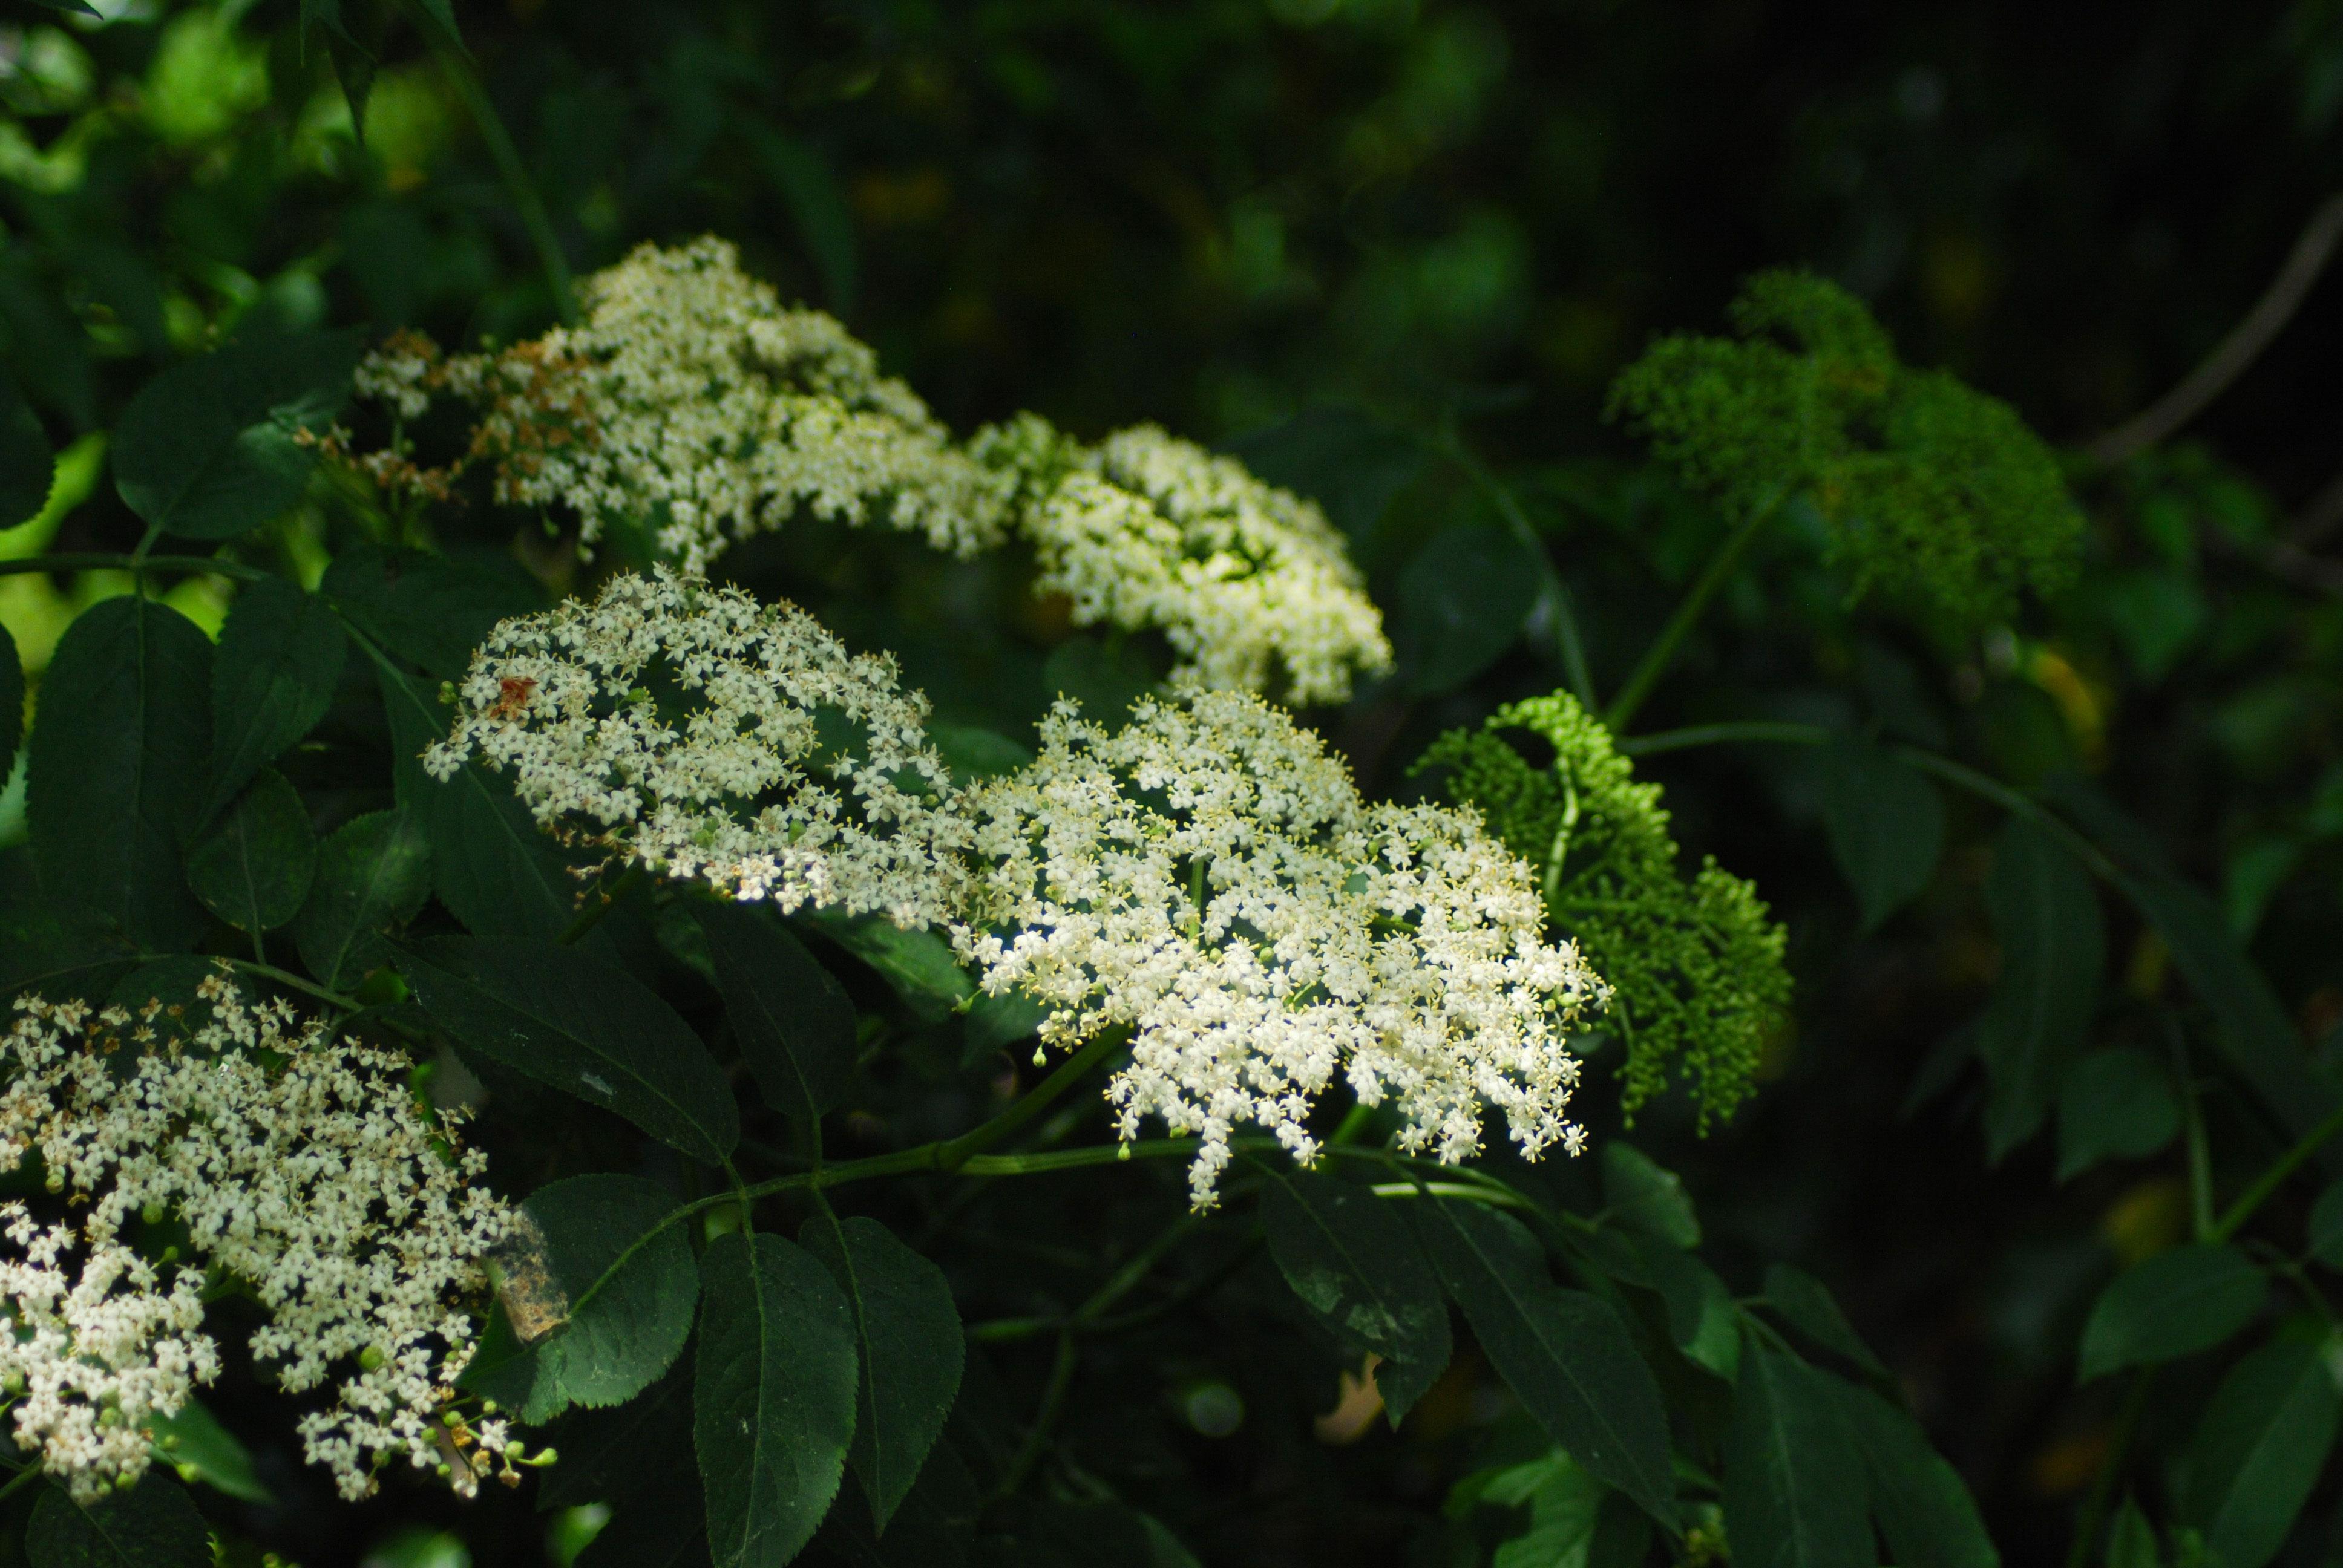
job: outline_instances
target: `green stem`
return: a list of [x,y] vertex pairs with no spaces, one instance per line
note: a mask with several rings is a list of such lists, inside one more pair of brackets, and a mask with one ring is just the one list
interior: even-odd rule
[[1557,652],[1572,691],[1589,710],[1596,707],[1596,697],[1568,590],[1553,564],[1544,546],[1514,494],[1449,430],[1429,443],[1434,451],[1456,467],[1493,505],[1509,531],[1539,565],[1542,598],[1552,621]]
[[0,560],[0,576],[38,572],[55,572],[96,569],[185,571],[215,575],[252,582],[266,580],[275,574],[240,563],[204,557],[145,555],[102,552],[69,552]]
[[1664,671],[1711,600],[1728,579],[1740,558],[1780,506],[1785,493],[1778,493],[1756,505],[1712,558],[1602,718],[1614,734],[1623,731]]
[[460,43],[432,17],[427,5],[409,5],[409,14],[428,37],[443,70],[471,114],[534,246],[563,325],[575,327],[579,319],[569,266],[546,211],[504,124],[497,113]]
[[1018,1131],[1071,1090],[1090,1070],[1128,1043],[1126,1031],[1109,1029],[1064,1061],[1047,1078],[1005,1111],[959,1138],[939,1146],[937,1170],[960,1171],[977,1155]]
[[2323,1145],[2343,1130],[2343,1107],[2339,1107],[2277,1160],[2239,1196],[2212,1229],[2209,1239],[2220,1242],[2231,1237],[2278,1189],[2293,1171],[2309,1159]]
[[597,926],[614,906],[648,878],[648,873],[640,865],[631,866],[608,888],[596,890],[589,903],[573,920],[556,939],[557,945],[572,946],[578,942]]
[[2140,1368],[2120,1414],[2066,1559],[2066,1568],[2087,1568],[2116,1483],[2118,1478],[2135,1431],[2143,1412],[2157,1366],[2154,1362]]
[[0,1485],[0,1500],[4,1500],[32,1482],[38,1479],[44,1473],[39,1463],[29,1463],[4,1485]]
[[1679,749],[1733,743],[1822,744],[1830,732],[1820,726],[1790,722],[1746,721],[1718,723],[1650,733],[1617,740],[1614,745],[1621,753],[1631,756],[1644,756]]
[[224,960],[238,970],[255,974],[313,996],[345,1012],[362,1011],[366,1004],[357,1000],[320,986],[290,972],[266,963],[235,959]]
[[2213,1203],[2208,1146],[2196,1080],[2191,1068],[2187,1044],[2177,1017],[2167,1012],[2167,1040],[2174,1081],[2182,1107],[2184,1144],[2188,1170],[2193,1236],[2200,1242],[2210,1239],[2214,1225]]

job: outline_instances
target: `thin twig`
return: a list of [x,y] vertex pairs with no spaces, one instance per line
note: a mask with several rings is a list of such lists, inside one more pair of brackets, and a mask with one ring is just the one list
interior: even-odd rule
[[2280,268],[2256,304],[2198,366],[2149,408],[2087,444],[2086,455],[2110,467],[2164,440],[2201,413],[2248,367],[2287,325],[2343,239],[2343,193],[2329,197],[2318,207]]

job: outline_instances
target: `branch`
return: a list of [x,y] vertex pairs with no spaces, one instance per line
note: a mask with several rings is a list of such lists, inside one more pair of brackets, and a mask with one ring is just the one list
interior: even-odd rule
[[2201,413],[2266,349],[2290,319],[2343,239],[2343,193],[2320,204],[2261,297],[2203,362],[2148,409],[2086,445],[2086,455],[2110,467],[2164,440]]

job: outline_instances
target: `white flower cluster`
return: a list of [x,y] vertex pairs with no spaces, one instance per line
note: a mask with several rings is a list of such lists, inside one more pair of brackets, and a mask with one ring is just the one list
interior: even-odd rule
[[884,913],[901,926],[941,923],[954,910],[965,823],[951,809],[951,778],[926,737],[926,698],[900,690],[891,658],[851,655],[807,613],[662,571],[654,577],[617,576],[592,604],[568,599],[549,612],[501,622],[478,653],[459,692],[468,712],[424,759],[427,770],[447,779],[473,755],[514,774],[516,792],[543,827],[671,877],[702,881],[743,900],[770,899],[786,912],[806,904]]
[[425,337],[399,333],[359,366],[356,390],[413,420],[446,392],[481,410],[468,453],[450,468],[417,468],[403,447],[357,454],[339,429],[316,443],[386,487],[443,501],[464,466],[493,459],[500,501],[574,508],[588,550],[614,518],[646,519],[666,556],[697,575],[735,539],[777,528],[799,509],[858,524],[878,518],[965,558],[1021,535],[1037,549],[1042,590],[1067,595],[1078,623],[1161,630],[1184,659],[1176,678],[1257,689],[1268,687],[1277,660],[1295,701],[1342,701],[1356,673],[1381,673],[1393,662],[1380,615],[1320,508],[1151,425],[1124,431],[1089,449],[1027,414],[958,445],[907,386],[879,374],[875,354],[826,314],[784,307],[771,288],[743,273],[732,246],[706,236],[679,249],[645,246],[581,286],[588,320],[496,354],[446,356]]
[[1244,692],[1191,691],[1176,702],[1142,701],[1129,727],[1111,735],[1062,703],[1042,727],[1043,749],[1031,768],[972,792],[981,876],[973,920],[954,933],[990,993],[1019,988],[1051,1010],[1043,1040],[1070,1046],[1113,1026],[1131,1030],[1131,1063],[1111,1086],[1126,1141],[1148,1114],[1203,1141],[1190,1173],[1195,1203],[1211,1204],[1236,1124],[1259,1123],[1304,1162],[1318,1148],[1304,1126],[1312,1099],[1342,1070],[1363,1104],[1393,1097],[1404,1120],[1402,1146],[1455,1162],[1479,1151],[1483,1101],[1504,1111],[1513,1138],[1531,1158],[1555,1142],[1576,1153],[1584,1134],[1562,1115],[1580,1070],[1562,1030],[1605,992],[1573,948],[1544,942],[1543,908],[1529,869],[1462,810],[1364,803],[1342,764],[1282,711]]
[[508,1229],[509,1210],[478,1183],[486,1161],[425,1121],[406,1086],[407,1063],[297,1020],[282,1002],[252,1006],[216,975],[199,990],[210,1015],[197,1027],[158,1039],[156,1003],[139,1012],[25,999],[0,1045],[10,1080],[0,1107],[0,1159],[12,1170],[36,1151],[52,1190],[85,1213],[77,1225],[39,1225],[19,1203],[7,1206],[5,1237],[20,1252],[0,1267],[0,1361],[18,1440],[85,1500],[144,1473],[152,1419],[175,1413],[219,1365],[214,1342],[201,1332],[203,1271],[181,1266],[166,1293],[156,1271],[122,1236],[133,1215],[152,1225],[176,1218],[188,1247],[220,1275],[243,1281],[270,1316],[249,1342],[288,1392],[305,1392],[337,1379],[336,1402],[298,1423],[308,1460],[330,1466],[346,1498],[368,1495],[380,1463],[402,1452],[418,1467],[439,1463],[446,1434],[437,1416],[474,1346],[475,1327],[462,1302],[487,1288],[480,1259]]
[[1173,678],[1216,688],[1263,689],[1271,683],[1272,657],[1282,663],[1289,697],[1299,704],[1346,699],[1354,670],[1379,674],[1393,662],[1379,615],[1338,535],[1316,505],[1261,482],[1240,464],[1147,425],[1112,435],[1021,518],[1042,568],[1038,587],[1070,598],[1077,623],[1159,628],[1185,661]]

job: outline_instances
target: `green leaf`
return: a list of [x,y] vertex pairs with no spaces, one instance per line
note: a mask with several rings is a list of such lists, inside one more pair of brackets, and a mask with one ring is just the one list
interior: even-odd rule
[[696,1366],[694,1438],[704,1485],[710,1551],[716,1568],[777,1568],[789,1562],[812,1535],[838,1490],[856,1422],[858,1372],[852,1310],[820,1261],[778,1235],[733,1233],[711,1241],[701,1260],[702,1304]]
[[150,1473],[130,1491],[116,1493],[84,1509],[55,1485],[45,1486],[34,1508],[24,1543],[30,1568],[211,1568],[214,1560],[209,1529],[183,1488],[166,1478]]
[[187,887],[181,853],[206,788],[211,645],[187,618],[154,601],[130,597],[106,600],[82,614],[65,631],[45,676],[31,742],[26,810],[45,886],[61,909],[106,926],[148,951],[190,947],[206,926],[205,913]]
[[345,991],[389,956],[382,934],[415,918],[430,894],[429,849],[412,813],[403,809],[372,813],[351,819],[327,836],[319,846],[317,873],[307,899],[293,922],[294,942],[311,972],[327,989]]
[[1916,1420],[1873,1392],[1833,1380],[1830,1385],[1836,1393],[1860,1453],[1869,1485],[1871,1509],[1899,1568],[1996,1568],[1999,1559],[1969,1492],[1957,1472],[1935,1450]]
[[2127,1365],[2167,1360],[2212,1347],[2245,1326],[2259,1312],[2268,1290],[2263,1271],[2237,1250],[2225,1243],[2197,1243],[2161,1252],[2119,1275],[2104,1289],[2092,1308],[2082,1336],[2077,1382],[2083,1382]]
[[13,528],[38,515],[45,505],[55,474],[55,454],[45,432],[15,377],[0,370],[0,529]]
[[173,1466],[181,1481],[190,1483],[201,1483],[238,1500],[274,1507],[277,1499],[258,1480],[249,1451],[199,1402],[190,1397],[175,1416],[152,1416],[149,1425],[161,1461]]
[[2261,1568],[2278,1553],[2323,1469],[2335,1438],[2338,1413],[2338,1371],[2343,1369],[2343,1344],[2331,1335],[2315,1339],[2282,1338],[2243,1357],[2226,1375],[2197,1425],[2177,1513],[2180,1519],[2202,1528],[2213,1561],[2227,1568]]
[[1778,1261],[1768,1268],[1763,1282],[1763,1292],[1768,1303],[1781,1317],[1815,1343],[1845,1358],[1884,1380],[1888,1376],[1884,1366],[1850,1324],[1827,1288],[1807,1272]]
[[2127,1495],[2110,1524],[2103,1568],[2161,1568],[2161,1555],[2154,1529],[2133,1498]]
[[799,1241],[825,1264],[850,1302],[860,1358],[857,1411],[849,1462],[869,1502],[874,1529],[882,1532],[910,1492],[944,1426],[959,1389],[964,1356],[964,1332],[950,1284],[938,1266],[903,1244],[882,1223],[859,1215],[843,1221],[826,1210],[805,1221]]
[[221,817],[202,832],[186,853],[186,879],[199,900],[218,917],[249,934],[273,930],[293,920],[309,893],[318,861],[318,842],[299,792],[273,769],[264,769]]
[[1998,835],[1985,894],[2001,954],[2001,967],[1979,1027],[1978,1048],[1990,1084],[1985,1116],[1990,1160],[1996,1161],[2038,1130],[2069,1064],[2081,1050],[2097,997],[2106,951],[2102,914],[2087,874],[2039,829],[2023,817],[2012,816]]
[[814,262],[830,311],[842,317],[852,313],[857,289],[857,251],[853,215],[837,175],[819,152],[803,141],[777,131],[759,117],[743,115],[735,123],[742,129],[769,179],[784,197],[804,251]]
[[929,738],[956,782],[965,788],[987,779],[1015,772],[1034,760],[1031,749],[992,730],[965,726],[938,725],[930,727]]
[[1858,897],[1862,930],[1870,931],[1928,885],[1942,852],[1945,814],[1940,794],[1933,783],[1863,737],[1842,732],[1824,748],[1822,759],[1825,830],[1837,864]]
[[213,670],[211,789],[199,816],[206,820],[245,787],[258,771],[312,729],[331,706],[346,657],[347,640],[339,622],[322,600],[282,578],[271,578],[245,587],[232,604],[216,648]]
[[1697,1247],[1702,1236],[1698,1218],[1679,1178],[1624,1141],[1614,1139],[1604,1144],[1602,1155],[1602,1189],[1608,1220],[1622,1226],[1651,1235],[1681,1248]]
[[14,638],[5,627],[0,627],[0,782],[5,782],[13,770],[17,750],[22,741],[26,689],[23,667]]
[[1723,1506],[1735,1568],[1868,1568],[1875,1563],[1864,1462],[1833,1382],[1826,1375],[1753,1339],[1745,1351],[1723,1445]]
[[1383,1356],[1392,1365],[1378,1370],[1377,1383],[1394,1427],[1415,1398],[1449,1363],[1453,1349],[1447,1308],[1428,1261],[1407,1224],[1387,1203],[1362,1187],[1314,1172],[1298,1170],[1272,1179],[1262,1201],[1262,1221],[1269,1249],[1293,1292],[1338,1337]]
[[1392,502],[1423,470],[1427,457],[1423,444],[1353,409],[1335,406],[1308,408],[1282,423],[1222,442],[1221,449],[1235,456],[1264,481],[1315,500],[1350,543],[1353,556],[1365,558]]
[[946,941],[930,930],[900,929],[879,914],[846,917],[825,911],[806,911],[797,918],[840,945],[882,975],[914,1015],[927,1022],[939,1021],[973,997],[976,989]]
[[1001,1049],[1035,1037],[1049,1015],[1049,1010],[1021,990],[1012,989],[996,995],[980,992],[974,997],[964,1016],[962,1069],[971,1068]]
[[2120,1045],[2089,1051],[2068,1070],[2058,1101],[2059,1181],[2065,1181],[2105,1159],[2142,1159],[2161,1150],[2179,1131],[2180,1113],[2167,1069],[2148,1052]]
[[320,596],[375,643],[440,678],[458,679],[468,672],[473,653],[499,621],[543,608],[542,595],[530,580],[516,573],[423,551],[393,548],[367,544],[348,548],[337,557],[319,584]]
[[697,1489],[690,1458],[692,1373],[689,1352],[639,1396],[617,1407],[572,1410],[548,1433],[559,1452],[559,1463],[539,1473],[537,1499],[540,1512],[604,1503],[616,1506],[653,1488],[666,1491],[672,1479],[678,1494],[660,1498],[671,1507]]
[[480,936],[554,938],[572,921],[577,879],[504,780],[474,759],[443,783],[425,773],[420,759],[424,749],[445,736],[447,721],[434,698],[369,644],[361,645],[375,659],[388,716],[394,753],[393,778],[398,806],[421,825],[431,851],[432,882],[441,900],[467,927]]
[[1614,1309],[1595,1296],[1554,1285],[1540,1247],[1517,1220],[1475,1203],[1427,1200],[1421,1204],[1422,1227],[1440,1281],[1465,1312],[1493,1364],[1540,1423],[1581,1465],[1618,1488],[1660,1522],[1673,1527],[1675,1516],[1666,1420],[1658,1388]]
[[966,1547],[973,1537],[986,1503],[965,1463],[948,1440],[938,1442],[903,1503],[890,1521],[882,1536],[870,1526],[870,1505],[851,1468],[842,1483],[840,1498],[825,1520],[813,1549],[827,1568],[966,1568]]
[[1671,1243],[1647,1235],[1631,1239],[1654,1289],[1659,1293],[1665,1307],[1672,1342],[1687,1359],[1730,1382],[1737,1376],[1742,1341],[1739,1309],[1727,1287],[1707,1266]]
[[113,467],[121,498],[141,518],[184,538],[227,538],[274,518],[297,500],[317,454],[297,440],[297,431],[322,432],[341,407],[364,339],[350,331],[265,339],[225,348],[166,370],[145,387],[124,411],[113,443]]
[[1411,695],[1428,696],[1452,690],[1473,679],[1518,641],[1544,582],[1544,564],[1509,531],[1495,525],[1477,524],[1444,530],[1427,542],[1400,575],[1394,641]]
[[508,1324],[531,1331],[524,1348],[475,1386],[534,1425],[549,1420],[570,1403],[595,1409],[625,1403],[659,1379],[679,1355],[692,1326],[699,1283],[684,1225],[667,1222],[678,1205],[665,1189],[642,1178],[595,1173],[556,1181],[534,1193],[521,1207],[535,1227],[507,1241],[495,1255]]
[[1049,697],[1069,697],[1080,703],[1086,717],[1112,728],[1118,727],[1132,704],[1155,688],[1155,677],[1135,649],[1126,646],[1110,648],[1091,637],[1076,635],[1053,648],[1043,665],[1043,690]]
[[766,910],[731,903],[694,901],[690,908],[706,938],[710,960],[745,1060],[769,1105],[795,1120],[813,1121],[845,1099],[855,1070],[856,1023],[852,1003],[836,979]]
[[2343,1270],[2343,1180],[2328,1185],[2313,1206],[2307,1226],[2307,1249],[2310,1255],[2330,1268]]
[[1526,1532],[1498,1545],[1489,1568],[1588,1568],[1606,1487],[1558,1450],[1544,1458],[1502,1471],[1488,1479],[1476,1501],[1501,1508],[1528,1508],[1531,1516]]
[[440,938],[397,949],[397,967],[426,1010],[458,1045],[611,1111],[685,1154],[714,1165],[729,1154],[739,1138],[738,1108],[729,1085],[689,1026],[654,993],[616,966],[576,950],[507,939]]

